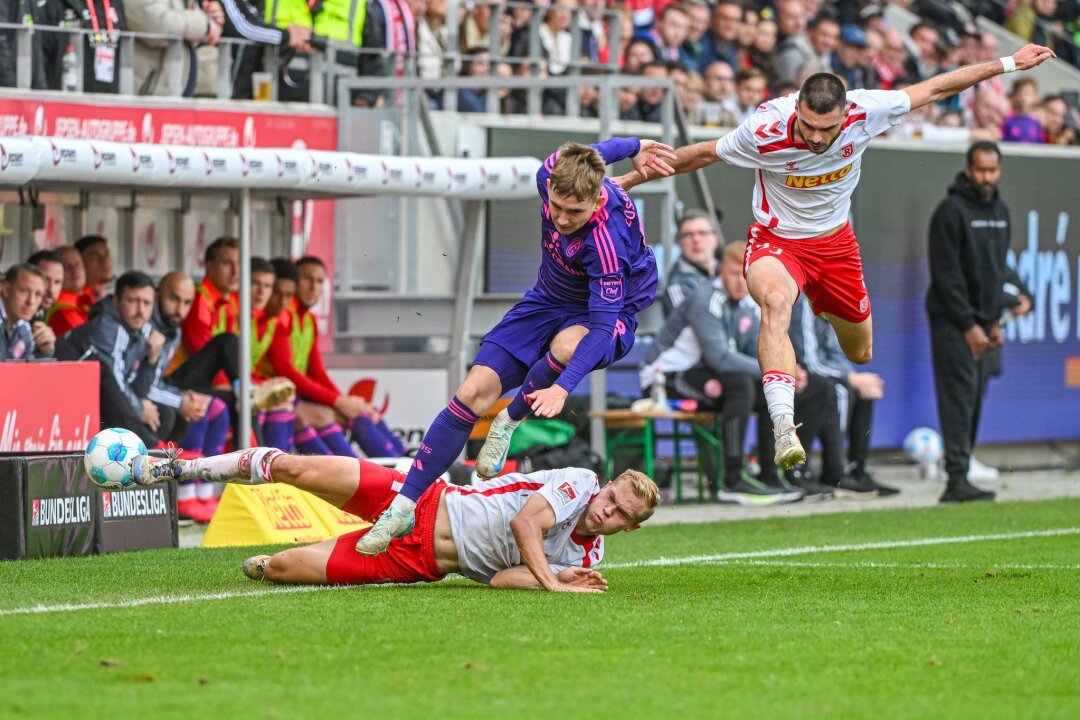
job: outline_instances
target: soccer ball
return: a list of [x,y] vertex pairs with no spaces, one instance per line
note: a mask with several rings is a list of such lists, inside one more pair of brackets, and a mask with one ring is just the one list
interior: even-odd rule
[[84,456],[84,464],[87,474],[94,483],[103,488],[113,490],[126,489],[135,485],[131,477],[131,467],[134,456],[147,453],[146,447],[137,434],[122,428],[112,428],[101,431],[93,437],[86,449]]
[[936,465],[941,459],[943,455],[943,444],[940,435],[933,429],[926,427],[918,427],[909,432],[904,441],[903,448],[905,454],[909,460],[916,462],[925,467]]

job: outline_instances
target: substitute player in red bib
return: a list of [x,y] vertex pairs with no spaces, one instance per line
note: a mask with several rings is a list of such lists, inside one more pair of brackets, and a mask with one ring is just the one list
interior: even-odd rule
[[[899,91],[847,90],[837,76],[822,72],[808,77],[797,93],[765,102],[741,125],[725,137],[677,149],[673,168],[683,174],[722,161],[756,170],[753,209],[756,222],[750,227],[744,265],[749,291],[762,310],[758,357],[763,375],[763,385],[776,438],[775,463],[787,469],[806,461],[806,455],[793,426],[796,360],[788,334],[792,307],[800,292],[805,293],[815,313],[829,320],[848,359],[865,365],[872,357],[872,330],[870,301],[865,287],[857,242],[848,220],[851,195],[859,180],[862,154],[872,138],[898,123],[903,114],[943,99],[999,74],[1033,68],[1055,55],[1050,49],[1029,43],[1013,55],[956,69]],[[629,174],[616,180],[627,189],[642,182],[641,174]]]
[[[649,477],[631,469],[601,488],[594,472],[579,467],[501,476],[479,488],[461,487],[438,480],[425,491],[416,505],[416,524],[406,536],[392,538],[385,553],[370,557],[354,552],[356,541],[371,529],[359,530],[321,543],[283,551],[274,556],[255,556],[244,562],[244,572],[253,579],[285,583],[334,584],[406,583],[438,580],[452,571],[495,588],[538,589],[561,592],[601,592],[608,586],[596,568],[604,556],[604,536],[635,529],[652,515],[661,498],[657,487]],[[371,521],[386,509],[406,478],[401,472],[356,458],[287,455],[274,448],[261,447],[197,460],[161,459],[137,455],[132,470],[135,481],[143,486],[170,480],[199,479],[247,484],[286,483],[314,494],[338,508]]]

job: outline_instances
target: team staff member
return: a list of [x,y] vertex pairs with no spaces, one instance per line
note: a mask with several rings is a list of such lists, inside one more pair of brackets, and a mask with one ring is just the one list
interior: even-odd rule
[[967,150],[965,167],[933,214],[929,230],[929,261],[931,280],[925,305],[929,316],[936,395],[944,445],[947,488],[940,500],[946,502],[994,500],[995,494],[972,485],[967,477],[990,368],[989,350],[1002,347],[1005,338],[999,323],[1003,307],[1003,286],[1009,273],[1005,260],[1010,243],[1010,217],[997,189],[1001,176],[1000,151],[996,144],[981,140]]

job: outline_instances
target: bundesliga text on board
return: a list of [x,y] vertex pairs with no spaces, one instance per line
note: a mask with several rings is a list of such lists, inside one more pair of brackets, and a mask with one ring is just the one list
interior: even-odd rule
[[105,491],[101,492],[102,514],[103,519],[107,521],[139,517],[160,516],[167,516],[169,512],[169,506],[165,489],[161,487],[132,489],[121,492],[111,492]]
[[91,519],[90,495],[79,495],[66,497],[45,497],[32,499],[32,508],[31,527],[46,527],[75,524],[88,524]]

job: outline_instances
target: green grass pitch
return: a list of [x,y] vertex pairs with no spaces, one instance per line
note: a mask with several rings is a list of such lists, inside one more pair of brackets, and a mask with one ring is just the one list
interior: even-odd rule
[[[300,590],[255,584],[243,577],[238,566],[254,549],[180,550],[0,564],[0,718],[144,720],[163,718],[610,718],[1080,718],[1080,500],[1055,501],[854,513],[693,525],[658,526],[609,539],[606,562],[611,591],[599,596],[493,591],[459,578],[427,586]],[[91,610],[63,606],[102,604]]]

